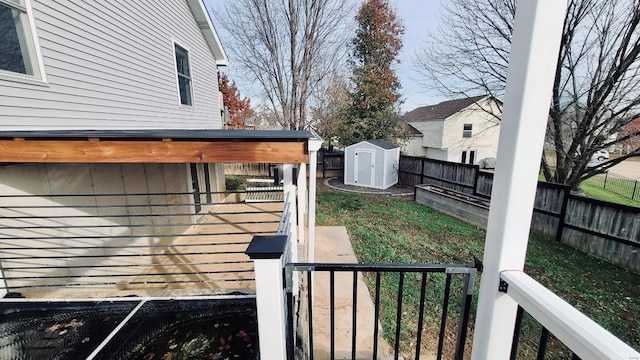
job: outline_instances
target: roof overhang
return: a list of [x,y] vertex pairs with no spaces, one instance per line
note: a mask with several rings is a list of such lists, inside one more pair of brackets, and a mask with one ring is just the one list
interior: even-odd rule
[[308,131],[231,130],[89,130],[87,131],[24,131],[0,132],[0,163],[309,163],[309,141],[315,137]]
[[187,0],[187,3],[196,21],[198,26],[202,33],[216,61],[216,65],[221,66],[228,66],[228,59],[225,52],[205,5],[203,0]]

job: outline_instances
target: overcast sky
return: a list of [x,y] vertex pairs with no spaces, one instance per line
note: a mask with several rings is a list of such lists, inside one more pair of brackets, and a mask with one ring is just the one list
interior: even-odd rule
[[[403,48],[399,57],[401,62],[396,69],[402,85],[402,93],[404,102],[401,108],[401,112],[409,111],[420,106],[435,104],[444,99],[436,94],[427,92],[419,83],[419,76],[413,71],[411,59],[415,53],[425,46],[426,34],[430,31],[436,31],[440,21],[440,14],[441,0],[390,0],[398,15],[403,21],[406,29],[403,39]],[[242,74],[235,69],[231,58],[229,67],[222,70],[238,83],[240,93],[244,96],[251,96],[255,90],[250,89],[251,83],[247,80],[242,78]],[[214,24],[219,32],[225,47],[234,46],[213,14]],[[213,10],[223,10],[223,1],[205,0],[209,8]],[[258,103],[254,99],[253,104]]]

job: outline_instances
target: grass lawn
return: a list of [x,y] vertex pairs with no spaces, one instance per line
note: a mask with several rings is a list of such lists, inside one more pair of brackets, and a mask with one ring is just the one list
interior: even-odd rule
[[640,207],[640,201],[636,201],[608,190],[604,189],[601,185],[592,183],[590,178],[589,180],[584,181],[581,186],[583,191],[586,196],[592,198],[610,202],[620,204],[637,207]]
[[[373,263],[473,263],[473,256],[482,257],[485,232],[427,207],[413,203],[411,198],[391,197],[340,192],[320,186],[318,194],[317,217],[318,225],[343,225],[347,227],[354,249],[360,262]],[[640,276],[621,269],[580,252],[540,236],[533,236],[530,241],[525,271],[614,334],[635,348],[640,350],[640,292]],[[403,337],[401,343],[405,358],[413,358],[410,352],[417,322],[419,289],[416,279],[407,281],[402,327]],[[443,280],[433,278],[425,310],[426,321],[423,339],[437,339],[441,308],[439,302]],[[382,322],[385,336],[391,340],[395,325],[397,285],[390,280],[382,283]],[[520,353],[523,358],[536,358],[532,348],[537,345],[540,330],[526,331]],[[524,330],[536,328],[536,324],[528,319],[523,326]],[[475,313],[478,285],[471,311]],[[452,314],[451,325],[455,330],[456,314]],[[429,343],[429,351],[433,352],[435,344]],[[548,358],[562,358],[551,353]],[[453,351],[450,343],[445,349]],[[371,290],[372,279],[368,277]]]
[[[581,187],[586,196],[602,200],[631,206],[640,207],[640,201],[636,201],[640,198],[640,189],[636,189],[636,193],[634,194],[633,190],[636,186],[635,181],[622,178],[617,178],[614,176],[609,176],[605,189],[604,184],[605,175],[598,175],[584,181],[581,185]],[[631,196],[635,196],[635,199],[631,199]]]
[[[634,200],[630,198],[633,193],[633,189],[634,185],[633,181],[623,180],[614,180],[618,188],[628,194],[628,196],[624,196],[610,190],[611,186],[611,182],[607,185],[607,189],[604,188],[603,183],[604,175],[599,175],[588,179],[581,184],[581,188],[584,193],[583,195],[587,197],[600,200],[629,206],[640,207],[640,201]],[[538,181],[546,181],[542,173],[538,177]],[[638,194],[640,194],[640,188],[635,196],[638,200]]]

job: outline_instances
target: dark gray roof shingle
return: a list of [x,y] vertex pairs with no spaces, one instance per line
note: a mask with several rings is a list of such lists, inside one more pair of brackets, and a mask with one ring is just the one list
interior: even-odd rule
[[445,101],[435,105],[430,105],[417,108],[405,114],[402,118],[404,122],[413,122],[435,120],[439,120],[444,119],[460,111],[481,99],[487,96],[485,95],[446,101]]

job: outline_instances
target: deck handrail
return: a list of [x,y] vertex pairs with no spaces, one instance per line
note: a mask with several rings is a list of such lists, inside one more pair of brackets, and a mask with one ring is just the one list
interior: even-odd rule
[[578,356],[583,360],[592,359],[640,359],[639,353],[548,289],[522,271],[502,271],[500,277],[507,285],[506,293],[543,326]]

